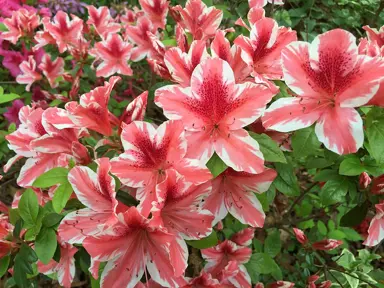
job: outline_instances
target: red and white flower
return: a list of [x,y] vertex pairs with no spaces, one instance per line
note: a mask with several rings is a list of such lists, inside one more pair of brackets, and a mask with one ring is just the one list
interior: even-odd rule
[[184,9],[179,5],[172,7],[173,13],[178,14],[180,18],[178,22],[185,30],[192,34],[194,40],[205,40],[208,38],[213,37],[218,29],[220,24],[223,17],[223,13],[221,10],[214,7],[207,7],[202,0],[188,0],[186,4]]
[[261,204],[254,193],[262,193],[268,190],[270,186],[277,174],[273,169],[267,169],[259,174],[252,174],[244,172],[237,172],[230,168],[229,168],[212,181],[212,191],[206,199],[205,199],[203,207],[212,212],[215,216],[215,223],[224,218],[228,212],[231,214],[243,224],[247,224],[253,227],[263,227],[265,216]]
[[96,160],[98,167],[97,173],[93,172],[90,168],[83,166],[74,167],[68,174],[68,181],[70,182],[78,200],[87,207],[67,214],[61,222],[58,231],[61,238],[65,241],[71,244],[77,243],[81,243],[87,236],[102,235],[104,231],[117,222],[116,210],[118,203],[115,197],[115,179],[109,174],[110,168],[109,158],[100,158]]
[[257,141],[253,139],[243,127],[253,122],[263,114],[266,105],[271,99],[273,94],[267,87],[249,82],[236,85],[234,74],[229,64],[224,60],[217,58],[207,59],[198,65],[193,72],[190,87],[183,88],[178,85],[165,86],[157,90],[155,94],[155,103],[163,109],[166,116],[172,120],[182,120],[185,126],[188,143],[188,157],[201,160],[205,164],[215,151],[227,165],[238,171],[244,171],[252,173],[261,173],[264,169],[264,160]]
[[64,59],[60,57],[57,57],[53,62],[50,55],[46,53],[43,57],[42,61],[39,65],[38,67],[42,72],[44,75],[48,80],[51,87],[51,88],[55,88],[59,85],[58,84],[56,80],[60,77],[64,75]]
[[148,215],[152,207],[152,202],[156,200],[156,188],[157,184],[165,180],[169,171],[174,170],[181,175],[184,176],[186,181],[195,184],[199,184],[208,181],[211,177],[209,170],[201,163],[198,160],[186,158],[187,146],[182,123],[179,121],[168,121],[163,123],[156,129],[149,123],[139,121],[135,121],[124,127],[121,136],[122,142],[125,152],[116,158],[112,159],[112,173],[116,175],[124,185],[137,188],[136,198],[140,201],[139,208],[143,215]]
[[261,8],[267,5],[267,3],[273,3],[275,5],[284,5],[284,0],[248,0],[248,1],[250,8]]
[[110,14],[109,8],[105,6],[100,6],[102,7],[97,8],[90,4],[87,8],[89,16],[87,21],[87,25],[92,26],[96,32],[102,39],[106,39],[110,35],[115,35],[119,32],[121,27],[119,23],[115,23],[113,19]]
[[375,205],[376,210],[376,214],[374,217],[371,221],[368,231],[368,236],[363,244],[367,246],[374,246],[379,244],[384,238],[384,201],[379,202],[381,203]]
[[67,14],[59,10],[53,19],[53,22],[48,22],[44,23],[45,28],[56,41],[60,53],[64,52],[71,46],[75,46],[79,40],[82,36],[83,26],[83,20],[71,14],[72,20],[70,20],[68,14]]
[[191,43],[188,53],[183,52],[179,47],[173,47],[166,51],[164,57],[164,62],[172,78],[172,80],[180,84],[181,86],[186,87],[190,86],[190,81],[194,70],[199,63],[203,60],[209,57],[209,56],[206,50],[206,42],[201,40],[196,40]]
[[29,56],[28,55],[28,60],[23,61],[20,65],[19,67],[21,71],[21,74],[16,77],[16,79],[17,83],[22,84],[27,84],[26,89],[26,91],[30,91],[30,88],[33,83],[42,79],[42,75],[38,72],[36,71],[37,65],[33,55]]
[[211,44],[211,52],[213,57],[217,57],[227,61],[230,65],[234,73],[236,83],[242,82],[250,75],[252,70],[250,66],[243,60],[241,56],[242,52],[241,48],[235,45],[231,47],[229,41],[225,37],[225,31],[219,30],[216,34],[214,39]]
[[[69,114],[69,118],[74,123],[66,125],[64,124],[60,127],[84,127],[95,131],[107,136],[112,135],[112,127],[110,121],[113,115],[108,111],[108,102],[112,91],[115,85],[121,78],[117,76],[109,78],[109,82],[105,82],[103,86],[98,87],[80,97],[80,103],[74,101],[66,103],[65,107]],[[118,122],[118,118],[114,119]]]
[[94,48],[88,53],[96,58],[95,63],[99,60],[102,61],[98,66],[96,70],[96,77],[108,77],[116,73],[130,76],[134,73],[128,64],[128,60],[130,59],[132,50],[132,45],[126,42],[124,42],[120,35],[116,34],[110,34],[104,41],[96,43]]
[[22,8],[12,12],[11,18],[5,18],[3,22],[9,31],[5,31],[0,34],[0,39],[6,40],[14,44],[18,43],[19,38],[26,36],[32,37],[34,31],[40,24],[40,18],[35,11]]
[[287,46],[282,53],[284,77],[289,88],[299,95],[295,97],[282,98],[274,102],[267,110],[262,119],[265,128],[284,132],[296,130],[307,127],[316,122],[315,132],[320,141],[330,150],[339,154],[355,153],[362,145],[364,138],[362,119],[359,114],[354,108],[366,104],[375,94],[379,88],[380,82],[384,77],[384,63],[381,59],[358,55],[358,51],[355,37],[349,32],[340,29],[336,29],[320,35],[310,44],[303,42],[295,42]]
[[179,287],[185,285],[186,282],[181,275],[175,275],[175,271],[179,271],[179,265],[186,266],[184,255],[180,254],[173,260],[169,254],[170,245],[175,243],[175,236],[171,234],[165,229],[152,224],[152,221],[145,218],[141,215],[135,207],[131,207],[124,213],[119,215],[119,221],[113,228],[109,235],[94,237],[88,237],[83,241],[83,245],[92,258],[97,261],[108,261],[101,276],[101,287],[105,288],[110,287],[134,287],[140,280],[147,268],[152,280],[164,286],[171,287]]
[[134,99],[131,103],[129,103],[120,119],[121,122],[126,124],[130,124],[134,121],[143,121],[144,119],[146,109],[148,100],[148,91],[145,91]]
[[156,186],[156,193],[158,201],[154,205],[152,211],[152,215],[154,219],[154,223],[158,223],[159,226],[164,226],[170,231],[180,235],[187,240],[197,240],[208,236],[212,231],[212,224],[214,217],[209,211],[201,208],[202,199],[208,196],[211,192],[212,187],[210,181],[197,186],[185,181],[184,177],[178,175],[176,171],[172,170],[167,173],[166,179]]
[[125,38],[137,45],[132,49],[132,53],[131,57],[132,61],[139,61],[147,57],[151,58],[151,56],[154,52],[153,45],[152,47],[152,42],[148,33],[149,32],[155,35],[156,34],[156,30],[150,20],[147,17],[143,16],[138,18],[136,26],[127,25],[125,28]]
[[214,278],[222,280],[226,279],[231,280],[232,284],[239,283],[243,284],[239,286],[234,287],[251,287],[251,280],[249,275],[246,269],[243,264],[248,262],[252,254],[252,249],[248,247],[240,246],[236,244],[230,240],[226,240],[214,247],[200,250],[203,257],[207,262],[204,268],[206,272],[211,274]]
[[168,11],[169,2],[166,0],[139,0],[140,5],[145,14],[153,24],[156,30],[158,28],[164,29],[165,27],[166,22],[166,18]]
[[274,86],[273,83],[268,82],[268,80],[279,80],[283,78],[283,73],[281,63],[281,51],[290,43],[297,40],[296,32],[287,27],[279,27],[276,21],[270,18],[261,18],[251,26],[250,38],[241,35],[235,39],[235,44],[243,50],[241,55],[244,61],[251,67],[253,71],[252,75],[255,77],[256,83],[264,83],[269,86]]

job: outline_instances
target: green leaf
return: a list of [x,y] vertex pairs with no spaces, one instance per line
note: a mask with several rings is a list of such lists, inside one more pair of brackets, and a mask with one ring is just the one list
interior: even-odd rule
[[346,235],[340,230],[333,230],[328,233],[327,238],[331,239],[340,240],[345,239]]
[[204,249],[212,247],[216,245],[217,245],[218,241],[217,235],[215,231],[213,231],[210,235],[202,239],[198,240],[194,240],[186,241],[188,245],[198,249]]
[[365,170],[359,158],[355,155],[353,155],[346,157],[340,164],[339,170],[339,174],[347,176],[356,176],[361,174]]
[[320,234],[324,236],[326,236],[328,231],[326,226],[322,221],[318,221],[317,224],[317,228]]
[[315,154],[318,149],[320,148],[321,144],[316,135],[314,129],[314,127],[307,127],[309,128],[302,129],[296,132],[295,133],[292,137],[292,146],[295,157],[306,157],[306,156]]
[[346,269],[351,269],[352,265],[352,264],[355,260],[355,258],[353,254],[347,249],[344,248],[342,252],[340,258],[338,255],[336,262],[339,265]]
[[0,259],[0,278],[4,276],[8,269],[8,268],[10,261],[10,256],[7,255]]
[[19,252],[16,256],[14,260],[14,272],[13,277],[15,281],[19,288],[29,288],[30,286],[28,282],[27,274],[32,274],[35,272],[34,271],[31,264],[37,261],[38,259],[36,254],[34,250],[30,247],[27,244],[23,243]]
[[16,94],[12,93],[8,94],[2,94],[0,97],[0,104],[6,103],[14,100],[20,98],[20,96]]
[[68,169],[66,168],[61,167],[57,167],[48,171],[40,176],[34,181],[33,186],[36,187],[41,188],[45,188],[50,187],[57,184],[67,182],[68,173]]
[[44,264],[48,264],[48,263],[52,258],[55,252],[57,245],[56,233],[54,229],[50,228],[42,228],[36,238],[35,245],[35,251],[38,257]]
[[248,271],[253,270],[259,274],[268,274],[273,273],[276,269],[277,264],[276,263],[268,254],[264,253],[253,253],[248,263],[245,264],[246,267]]
[[326,182],[330,180],[336,180],[340,179],[340,177],[336,170],[327,169],[323,169],[325,170],[322,170],[318,173],[315,175],[314,180],[320,182]]
[[349,211],[344,215],[342,217],[340,221],[340,225],[346,227],[353,227],[359,225],[365,218],[368,212],[369,206],[369,202],[367,201],[362,204],[356,206]]
[[346,227],[339,227],[339,231],[340,229],[345,235],[345,239],[351,241],[359,241],[363,240],[362,236],[357,232],[354,229]]
[[373,107],[367,115],[366,122],[366,133],[369,144],[369,150],[372,157],[376,159],[379,164],[384,164],[384,145],[382,145],[384,142],[384,110],[377,107]]
[[295,176],[294,170],[291,164],[287,164],[275,163],[275,167],[278,174],[273,183],[276,189],[282,193],[288,196],[297,196],[300,194],[300,190],[296,175]]
[[323,204],[323,205],[328,206],[339,202],[343,202],[345,201],[345,197],[348,191],[348,182],[344,179],[340,181],[331,180],[327,182],[326,183],[322,188],[320,194],[320,199]]
[[52,202],[53,208],[56,213],[61,213],[62,210],[66,205],[73,191],[71,184],[66,180],[64,183],[60,184],[60,185],[56,190],[53,197]]
[[[348,276],[350,275],[344,274],[344,277],[348,280],[346,281],[350,284],[350,288],[358,288],[359,286],[359,282],[358,275],[355,273],[351,273],[351,275],[354,275],[352,276]],[[352,277],[354,276],[355,276],[356,277]]]
[[264,157],[265,161],[272,162],[288,163],[287,162],[283,152],[281,150],[275,141],[265,134],[258,134],[251,132],[249,132],[250,136],[258,142],[260,147],[259,147]]
[[52,227],[58,224],[63,218],[63,216],[59,214],[55,213],[50,213],[46,215],[45,215],[42,222],[45,227]]
[[24,228],[32,227],[36,224],[39,211],[39,206],[37,197],[35,193],[32,189],[27,189],[22,195],[18,206],[19,212],[20,215],[24,222],[26,226]]
[[215,153],[214,153],[212,157],[209,160],[206,165],[214,177],[216,177],[227,169],[228,167],[219,156]]
[[281,243],[280,234],[279,230],[276,229],[269,233],[264,243],[264,252],[266,253],[273,258],[278,255],[281,249]]
[[[1,22],[0,25],[0,31],[3,32],[8,31],[7,25],[6,27],[5,24]],[[0,87],[1,89],[3,88],[1,87]],[[0,94],[2,94],[1,92]]]

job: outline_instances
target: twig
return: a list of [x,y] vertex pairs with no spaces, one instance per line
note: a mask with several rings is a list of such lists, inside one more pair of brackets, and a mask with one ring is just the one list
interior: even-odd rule
[[305,190],[301,194],[293,203],[287,212],[283,213],[283,215],[288,214],[290,214],[293,210],[295,206],[296,205],[300,202],[313,187],[317,185],[317,183],[314,183]]

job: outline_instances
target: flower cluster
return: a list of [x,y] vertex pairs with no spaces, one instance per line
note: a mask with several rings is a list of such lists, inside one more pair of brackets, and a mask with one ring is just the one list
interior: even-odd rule
[[[266,217],[261,199],[278,177],[285,178],[277,172],[260,135],[278,144],[277,155],[284,155],[281,151],[292,151],[290,132],[314,125],[315,140],[336,156],[356,153],[364,144],[363,119],[357,108],[370,105],[384,107],[384,31],[365,27],[368,36],[357,45],[355,36],[343,29],[335,29],[319,35],[310,43],[299,41],[296,32],[267,17],[263,7],[269,3],[282,6],[283,1],[249,1],[247,20],[239,18],[236,23],[247,35],[238,35],[231,44],[228,36],[236,29],[222,29],[223,10],[213,7],[208,7],[200,0],[188,0],[185,7],[173,6],[166,0],[140,0],[141,9],[135,8],[112,18],[110,8],[87,6],[88,19],[58,11],[51,17],[23,7],[13,11],[3,23],[8,29],[0,34],[3,64],[19,84],[26,85],[24,90],[41,93],[43,98],[28,105],[17,99],[5,117],[17,123],[17,129],[5,137],[9,147],[15,154],[3,168],[6,173],[18,160],[22,164],[16,185],[26,189],[15,196],[13,208],[21,207],[31,193],[37,200],[42,214],[50,204],[61,217],[54,231],[54,241],[60,251],[60,260],[40,258],[38,242],[32,247],[39,255],[38,272],[48,275],[57,272],[59,284],[68,288],[75,277],[75,255],[79,249],[85,249],[92,261],[88,272],[105,287],[251,287],[253,280],[246,265],[252,262],[253,252],[250,246],[258,228],[264,227]],[[155,77],[161,78],[168,83],[152,91],[143,91],[128,104],[119,116],[110,109],[111,100],[135,75],[135,66],[144,58]],[[22,250],[33,226],[26,226],[17,238],[9,236],[15,229],[5,216],[0,219],[0,256]],[[384,239],[384,202],[375,204],[376,213],[370,224],[364,245],[375,246]],[[187,276],[194,243],[220,233],[221,238],[212,245],[200,249],[204,265],[193,278]],[[295,228],[295,237],[309,251],[330,251],[342,245],[343,241],[331,239],[309,242],[303,231]],[[370,178],[366,171],[360,175],[360,187],[380,196],[384,193],[383,177]],[[146,117],[146,109],[151,105],[162,111],[165,121],[156,125]],[[227,235],[219,226],[230,216],[244,228]],[[171,46],[164,41],[168,17],[175,22],[174,42]],[[307,287],[330,287],[331,283],[315,275],[308,278]],[[85,67],[90,67],[96,79],[92,88],[82,93],[84,80],[88,76]],[[65,180],[47,180],[52,170],[65,174]],[[279,280],[266,287],[294,287],[292,282]],[[76,208],[65,206],[70,198],[77,202]],[[286,85],[287,95],[281,95],[282,80]],[[11,51],[10,47],[19,47],[21,52]],[[261,282],[254,287],[264,287]]]

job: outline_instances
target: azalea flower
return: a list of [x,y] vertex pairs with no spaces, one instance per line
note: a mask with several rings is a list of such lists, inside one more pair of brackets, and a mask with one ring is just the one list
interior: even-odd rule
[[132,50],[131,60],[136,62],[141,60],[146,57],[150,57],[154,52],[150,38],[149,34],[147,32],[154,34],[157,32],[150,20],[147,17],[143,16],[138,18],[136,26],[129,25],[125,27],[125,39],[127,39],[133,43],[137,45]]
[[28,36],[32,36],[33,31],[40,25],[40,19],[36,12],[32,10],[28,10],[24,8],[20,9],[12,12],[11,18],[8,18],[3,21],[4,25],[7,27],[8,31],[5,31],[0,34],[0,38],[9,41],[13,44],[17,43],[20,37]]
[[320,35],[310,44],[303,42],[295,42],[287,46],[282,53],[284,77],[289,88],[293,90],[299,96],[277,99],[267,110],[262,119],[265,128],[284,132],[296,130],[307,127],[316,122],[315,132],[319,140],[324,143],[325,147],[334,152],[340,154],[354,153],[362,146],[364,138],[362,119],[359,114],[354,108],[366,104],[378,90],[380,82],[384,77],[384,62],[377,58],[359,55],[354,35],[338,28]]
[[181,86],[186,87],[190,86],[190,81],[194,70],[198,64],[205,59],[207,59],[209,56],[206,50],[206,45],[205,41],[200,40],[196,40],[191,43],[188,53],[183,52],[179,47],[173,47],[166,51],[164,55],[164,62],[172,78],[172,80],[180,84]]
[[265,215],[259,201],[254,193],[262,193],[268,190],[270,186],[277,174],[273,169],[267,169],[259,174],[252,174],[244,172],[237,172],[230,168],[229,168],[212,181],[212,191],[209,196],[205,199],[203,207],[212,212],[215,216],[215,223],[224,218],[228,212],[231,214],[243,224],[247,224],[253,227],[263,227]]
[[[361,39],[358,48],[359,54],[368,56],[373,57],[378,57],[383,59],[384,55],[384,25],[379,31],[368,26],[364,26],[363,29],[367,31],[368,40],[367,38]],[[369,101],[366,105],[374,105],[384,107],[384,81],[381,81],[379,89],[376,93]]]
[[182,120],[185,126],[188,143],[188,157],[200,160],[206,164],[215,151],[226,164],[236,170],[254,173],[261,173],[264,169],[264,160],[257,141],[253,139],[243,127],[255,121],[264,111],[266,105],[271,99],[273,94],[267,87],[249,82],[236,84],[233,72],[229,64],[224,60],[217,58],[203,60],[193,71],[190,87],[183,88],[178,85],[169,85],[156,90],[155,95],[155,103],[164,110],[164,114],[171,120]]
[[60,285],[66,288],[70,288],[75,275],[75,260],[74,256],[78,249],[70,244],[67,243],[58,237],[58,242],[60,246],[60,261],[58,262],[52,259],[48,264],[44,264],[39,261],[37,265],[37,268],[40,273],[47,275],[49,275],[53,273],[57,273],[58,281]]
[[42,174],[55,167],[66,167],[70,158],[83,163],[83,159],[76,158],[78,146],[73,143],[78,143],[78,139],[86,134],[85,129],[65,129],[59,130],[52,125],[48,119],[59,118],[64,116],[68,118],[67,112],[62,109],[52,107],[44,111],[42,108],[33,108],[29,106],[24,106],[19,113],[20,125],[16,131],[6,136],[6,138],[9,143],[9,148],[18,154],[12,158],[6,166],[6,170],[16,161],[23,157],[28,157],[27,161],[21,169],[17,182],[20,187],[27,187],[31,186],[35,179]]
[[147,268],[152,280],[164,286],[171,287],[176,287],[183,286],[186,282],[181,275],[175,275],[175,271],[179,270],[177,265],[186,266],[186,260],[182,254],[175,255],[175,258],[169,255],[170,245],[176,245],[175,236],[171,234],[164,228],[152,224],[152,221],[145,218],[141,215],[135,207],[131,207],[124,213],[119,215],[119,221],[113,228],[113,234],[109,235],[94,237],[87,237],[83,242],[84,247],[94,260],[101,261],[108,261],[101,276],[101,287],[134,287],[139,281]]
[[372,220],[371,221],[368,231],[368,236],[364,242],[363,244],[367,246],[374,246],[379,244],[384,238],[384,203],[383,199],[380,203],[375,205],[376,210],[376,214]]
[[281,51],[290,43],[297,40],[296,32],[287,27],[279,27],[276,21],[270,18],[261,18],[251,26],[250,38],[241,35],[235,39],[234,44],[241,48],[242,52],[241,56],[246,63],[252,68],[256,83],[264,83],[275,90],[274,84],[267,80],[281,80],[283,77],[283,73],[281,63]]
[[117,35],[121,28],[119,23],[115,23],[112,17],[111,18],[109,7],[103,6],[96,8],[92,5],[87,6],[89,17],[87,21],[88,25],[93,27],[98,35],[103,39],[107,39],[109,35]]
[[49,54],[45,54],[42,60],[42,61],[38,67],[42,72],[44,75],[48,80],[51,87],[51,88],[55,88],[59,85],[58,84],[56,80],[60,77],[62,77],[64,73],[64,59],[60,57],[57,57],[53,62],[50,55]]
[[29,56],[28,58],[29,59],[22,62],[19,67],[22,73],[16,77],[16,81],[20,84],[27,84],[26,89],[26,91],[30,91],[30,88],[33,83],[42,79],[42,75],[38,72],[36,71],[37,65],[35,60],[33,56]]
[[67,14],[59,10],[53,19],[53,22],[48,22],[44,23],[45,28],[56,41],[60,53],[65,52],[68,48],[70,46],[76,45],[81,37],[83,28],[83,20],[82,20],[76,16],[72,15],[72,20],[70,20],[68,14]]
[[384,174],[378,177],[374,178],[372,185],[370,193],[371,192],[373,194],[384,194]]
[[15,123],[17,128],[21,123],[18,115],[22,107],[24,107],[24,103],[22,100],[18,99],[12,101],[12,106],[8,107],[7,106],[7,111],[3,114],[4,118],[10,123]]
[[384,26],[383,26],[378,30],[374,28],[372,28],[368,25],[364,26],[363,27],[363,28],[367,33],[368,38],[370,42],[376,42],[379,47],[380,47],[384,46]]
[[112,134],[112,129],[110,121],[111,114],[108,109],[108,102],[112,91],[115,85],[121,78],[117,76],[109,78],[109,82],[105,82],[103,86],[98,87],[80,97],[80,103],[74,101],[66,103],[65,107],[69,114],[69,118],[74,122],[61,125],[62,128],[77,127],[84,127],[98,132],[104,135],[108,136]]
[[138,96],[130,103],[129,103],[124,112],[120,118],[121,123],[120,126],[121,128],[123,122],[125,124],[129,124],[135,121],[142,121],[144,120],[145,112],[147,107],[148,97],[148,91],[144,91],[143,93]]
[[248,0],[248,1],[250,8],[255,8],[253,7],[260,8],[261,8],[267,5],[267,3],[273,3],[275,5],[284,5],[284,0]]
[[238,245],[243,246],[248,246],[252,244],[252,240],[254,237],[255,229],[253,228],[246,228],[236,233],[231,236],[230,240]]
[[168,11],[169,2],[166,0],[139,0],[140,5],[145,14],[153,24],[156,30],[158,28],[164,29],[165,27],[166,22],[166,18]]
[[225,37],[225,31],[219,30],[216,34],[214,39],[211,44],[211,52],[213,57],[217,57],[227,61],[230,65],[234,73],[236,83],[242,82],[251,74],[252,68],[241,58],[242,51],[239,47],[235,45],[231,47],[229,41]]
[[163,123],[156,129],[149,123],[139,121],[135,121],[130,124],[123,127],[121,138],[125,152],[116,158],[112,159],[112,173],[118,177],[123,184],[131,187],[138,188],[136,198],[140,201],[139,208],[143,215],[148,215],[152,207],[152,202],[156,200],[156,188],[158,184],[164,181],[171,170],[175,170],[179,174],[184,176],[186,181],[195,184],[200,184],[207,181],[212,177],[209,171],[202,163],[195,159],[186,158],[187,146],[182,123],[179,121],[168,121]]
[[96,77],[108,77],[116,73],[130,76],[134,73],[128,64],[128,60],[130,59],[132,50],[132,45],[126,42],[124,42],[120,35],[116,34],[110,34],[104,41],[96,43],[94,48],[88,53],[96,58],[95,62],[99,60],[103,61],[99,65],[96,70]]
[[[201,251],[202,256],[207,262],[203,270],[211,274],[214,278],[218,279],[223,280],[227,279],[234,284],[233,282],[242,283],[241,285],[236,287],[251,287],[251,280],[249,275],[246,269],[243,264],[248,262],[252,254],[252,250],[248,247],[241,246],[236,244],[230,240],[226,240],[221,243],[211,248],[203,249]],[[234,276],[236,277],[229,277]]]
[[179,15],[180,19],[176,19],[179,24],[190,33],[192,34],[194,40],[205,40],[215,35],[217,29],[218,29],[223,17],[223,13],[221,10],[214,7],[210,7],[208,8],[202,0],[188,0],[183,9],[180,5],[178,5],[172,8],[174,14]]
[[[176,171],[172,170],[167,173],[166,179],[156,187],[156,193],[158,202],[154,204],[152,211],[153,223],[160,227],[164,227],[176,235],[177,245],[171,245],[170,250],[170,255],[177,255],[177,253],[183,253],[188,259],[188,248],[183,239],[192,240],[197,240],[208,236],[212,231],[212,222],[215,218],[209,211],[199,208],[202,198],[211,192],[211,185],[209,181],[202,185],[196,186],[186,182],[183,177],[177,175]],[[186,268],[180,265],[181,270],[176,273],[181,275]],[[174,249],[183,249],[180,252]]]
[[211,274],[207,273],[203,270],[200,275],[194,278],[190,279],[189,283],[186,285],[182,287],[185,288],[194,288],[198,287],[215,288],[220,288],[222,287],[219,281],[219,280],[213,278]]
[[97,173],[93,172],[90,168],[83,166],[74,167],[68,174],[68,181],[70,182],[78,200],[87,207],[67,214],[61,222],[58,231],[61,238],[65,241],[71,244],[80,243],[88,236],[98,235],[102,235],[104,231],[118,221],[116,211],[118,203],[115,197],[115,179],[109,175],[110,165],[108,158],[100,158],[95,160],[98,165]]

